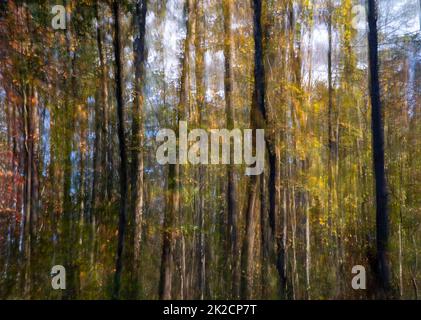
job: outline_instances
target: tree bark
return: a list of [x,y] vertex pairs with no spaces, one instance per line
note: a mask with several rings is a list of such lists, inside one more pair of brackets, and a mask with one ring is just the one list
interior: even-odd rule
[[[262,8],[262,4],[261,0],[252,0],[253,14],[253,28],[254,50],[254,85],[250,118],[251,127],[253,130],[260,129],[259,126],[266,126],[265,90],[265,73],[263,61],[262,28],[261,22]],[[255,232],[256,220],[255,205],[259,188],[260,178],[254,175],[249,178],[247,187],[248,193],[247,206],[245,214],[246,218],[246,228],[241,260],[241,299],[250,299],[252,295],[253,261]],[[253,150],[256,146],[256,142],[253,138]]]
[[333,175],[334,170],[333,166],[334,158],[334,152],[335,148],[334,145],[335,141],[334,137],[333,126],[334,119],[333,118],[333,91],[332,68],[332,53],[333,49],[332,28],[332,23],[333,5],[331,0],[330,0],[328,4],[328,15],[327,19],[328,35],[328,150],[329,148],[328,157],[328,184],[329,188],[328,195],[328,214],[329,232],[331,233],[332,214],[334,186]]
[[[184,7],[184,15],[186,19],[186,37],[184,41],[184,53],[181,61],[182,69],[181,74],[180,96],[178,106],[178,118],[177,127],[179,121],[187,118],[187,113],[189,101],[189,74],[190,52],[190,46],[192,39],[192,25],[194,17],[194,13],[191,7],[191,0],[186,0]],[[186,249],[185,234],[183,226],[187,223],[185,215],[186,213],[181,208],[179,203],[178,214],[178,225],[181,231],[181,250],[180,267],[181,271],[180,278],[180,298],[183,299],[188,298],[190,290],[187,277],[186,262]],[[180,196],[182,185],[181,176],[182,178],[182,171],[179,165],[177,174],[178,172],[177,190],[178,194],[176,198],[180,201]],[[177,128],[176,132],[178,132]]]
[[168,186],[166,203],[167,201],[167,212],[165,216],[164,222],[163,243],[162,247],[161,270],[160,274],[159,297],[162,300],[170,300],[172,297],[172,286],[173,264],[174,264],[173,257],[173,244],[174,236],[173,236],[176,213],[178,209],[178,202],[176,189],[177,189],[177,164],[170,164],[168,172]]
[[390,275],[388,259],[389,222],[388,217],[388,197],[387,184],[385,174],[384,137],[384,132],[382,114],[382,107],[380,97],[379,67],[378,50],[377,17],[377,4],[375,0],[368,0],[368,21],[369,29],[368,36],[369,58],[370,86],[370,94],[372,110],[372,139],[373,165],[375,177],[376,203],[376,223],[377,269],[377,274],[379,289],[378,296],[388,296],[390,289]]
[[143,196],[143,185],[144,181],[143,172],[144,168],[143,151],[144,138],[143,111],[143,94],[142,90],[145,79],[144,63],[146,59],[145,40],[145,34],[147,7],[147,0],[137,0],[135,10],[135,22],[137,30],[137,34],[134,43],[135,82],[134,86],[135,96],[133,108],[133,126],[132,159],[133,157],[132,169],[134,180],[132,183],[132,192],[134,227],[134,270],[136,283],[139,281],[142,230],[144,197]]
[[[230,154],[230,163],[227,167],[227,196],[227,204],[228,230],[227,234],[228,244],[228,250],[227,254],[231,275],[230,275],[232,295],[233,298],[239,298],[239,288],[240,278],[239,261],[238,220],[235,177],[234,166],[231,164],[233,160],[233,147],[231,143]],[[225,0],[223,2],[224,30],[224,59],[225,75],[224,79],[225,101],[226,125],[228,130],[232,130],[234,127],[234,109],[232,103],[232,66],[231,62],[232,58],[232,41],[233,43],[231,28],[231,1]]]
[[63,293],[63,299],[76,299],[79,289],[77,285],[78,281],[77,267],[75,263],[76,249],[74,245],[76,241],[75,226],[75,216],[71,193],[72,161],[73,137],[75,122],[75,116],[72,109],[72,104],[77,96],[76,87],[76,83],[75,66],[76,58],[73,35],[73,29],[71,25],[71,18],[72,4],[68,1],[64,1],[66,9],[66,47],[68,58],[66,62],[66,66],[68,75],[65,80],[65,90],[63,122],[64,138],[63,146],[64,152],[63,167],[63,232],[62,247],[64,259],[64,264],[67,274],[67,288]]
[[[202,19],[205,19],[203,12],[203,1],[197,0],[194,2],[195,20],[195,39],[194,43],[195,49],[195,61],[196,91],[196,106],[194,120],[195,125],[200,128],[203,124],[203,117],[205,106],[205,64],[204,35],[204,27]],[[198,169],[197,176],[198,190],[198,195],[197,199],[198,203],[199,237],[196,250],[198,258],[198,298],[203,299],[205,294],[206,286],[206,261],[205,238],[205,195],[206,187],[205,182],[206,168],[202,163]]]
[[126,229],[126,215],[127,207],[126,203],[127,199],[127,156],[125,136],[123,86],[123,64],[121,32],[120,17],[120,2],[116,0],[113,3],[112,7],[114,22],[114,38],[115,72],[116,99],[117,101],[117,126],[119,145],[120,167],[120,201],[117,251],[114,280],[113,299],[119,299],[120,295],[121,280],[121,276],[123,265],[123,257],[124,241]]
[[248,191],[247,206],[245,214],[246,222],[245,234],[241,256],[241,289],[240,296],[243,300],[252,298],[252,284],[254,267],[253,269],[254,246],[256,222],[256,210],[255,206],[256,202],[259,184],[259,177],[254,175],[249,178],[248,185]]

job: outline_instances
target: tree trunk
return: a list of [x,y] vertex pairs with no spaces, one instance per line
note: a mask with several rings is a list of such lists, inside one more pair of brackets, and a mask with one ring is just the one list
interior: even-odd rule
[[[184,13],[186,20],[186,37],[184,43],[184,53],[181,62],[182,67],[179,104],[178,105],[178,122],[183,119],[187,119],[187,113],[189,101],[189,74],[190,52],[190,46],[192,39],[192,26],[194,14],[192,9],[190,0],[186,0],[184,7]],[[182,227],[187,223],[185,215],[186,214],[179,206],[178,225],[181,231],[182,229],[181,236],[181,263],[180,270],[181,268],[180,283],[180,298],[185,300],[189,295],[189,289],[186,266],[186,251],[185,233]],[[177,196],[178,201],[180,201],[180,195],[182,184],[181,177],[182,173],[180,165],[178,168],[178,187],[177,192],[179,193]],[[176,132],[178,132],[177,128]]]
[[120,162],[120,205],[118,231],[118,239],[114,282],[113,299],[120,299],[121,274],[123,265],[123,255],[124,241],[126,229],[126,215],[127,207],[126,203],[127,199],[127,160],[125,134],[124,115],[123,84],[123,62],[120,17],[120,1],[115,0],[112,7],[113,11],[115,39],[114,38],[115,72],[115,83],[116,89],[118,134]]
[[135,282],[139,281],[142,229],[143,205],[144,200],[143,193],[143,185],[144,181],[143,172],[144,168],[143,151],[144,134],[143,133],[144,128],[143,121],[143,94],[142,90],[145,77],[144,73],[144,64],[146,59],[145,40],[145,34],[147,7],[147,0],[137,0],[135,11],[135,22],[137,30],[137,34],[133,44],[134,48],[135,79],[134,90],[135,96],[133,108],[133,136],[132,149],[133,154],[132,173],[133,173],[132,192],[134,227],[134,266]]
[[[239,284],[240,280],[239,259],[238,224],[238,219],[235,176],[234,167],[232,164],[233,158],[233,147],[231,143],[230,154],[230,163],[227,167],[227,202],[228,232],[227,236],[228,242],[228,250],[227,255],[231,272],[230,277],[231,282],[232,298],[239,298]],[[224,81],[225,99],[226,125],[228,130],[232,130],[234,127],[234,109],[232,105],[232,67],[231,63],[232,57],[232,41],[233,43],[231,28],[231,1],[225,0],[223,2],[224,30],[224,60],[225,74]]]
[[335,144],[334,138],[333,125],[334,120],[333,117],[333,91],[332,68],[332,53],[333,49],[332,38],[332,24],[333,4],[330,0],[328,4],[328,20],[327,24],[328,30],[328,165],[328,184],[329,188],[328,195],[328,211],[329,235],[331,235],[332,230],[332,226],[331,226],[333,218],[332,216],[333,206],[333,199],[334,187],[333,176],[334,168],[333,168]]
[[33,224],[32,189],[33,178],[32,180],[33,172],[32,168],[33,156],[33,143],[32,136],[33,136],[32,129],[33,125],[32,116],[32,102],[31,104],[32,97],[31,90],[27,85],[23,85],[22,92],[23,90],[23,114],[22,112],[24,128],[23,136],[24,144],[24,198],[24,237],[25,257],[26,261],[25,270],[25,284],[24,288],[25,290],[24,294],[30,299],[32,281],[31,280],[31,271],[33,232]]
[[256,211],[255,206],[257,197],[259,182],[259,177],[254,175],[249,178],[248,185],[248,191],[247,206],[245,214],[246,221],[245,236],[241,256],[241,299],[252,299],[252,288],[254,257],[254,242],[255,238],[256,216]]
[[261,254],[261,299],[267,299],[270,293],[269,288],[270,284],[269,280],[270,250],[270,230],[267,212],[266,196],[265,187],[265,175],[263,174],[261,178],[262,180],[260,186],[260,214]]
[[306,224],[305,222],[306,233],[305,231],[306,243],[306,285],[307,299],[310,300],[311,298],[311,286],[310,282],[311,262],[311,240],[310,235],[310,212],[308,200],[308,194],[306,191],[304,195],[303,194],[304,200],[304,209],[306,217],[305,218]]
[[66,23],[67,27],[66,34],[66,42],[68,59],[66,62],[66,66],[68,74],[65,85],[65,95],[63,121],[62,125],[64,132],[63,146],[64,152],[63,167],[63,230],[62,247],[64,259],[64,264],[67,274],[67,288],[63,293],[63,299],[75,299],[78,293],[77,280],[78,275],[76,270],[75,259],[76,254],[75,252],[76,248],[74,245],[76,241],[75,236],[75,217],[71,194],[72,161],[73,135],[75,123],[75,116],[72,109],[72,104],[77,96],[76,89],[75,63],[76,58],[72,28],[70,24],[71,18],[72,5],[70,1],[65,1],[66,13]]
[[164,226],[161,265],[159,293],[159,298],[162,300],[170,300],[172,297],[173,251],[173,237],[175,218],[176,213],[178,209],[178,202],[176,188],[177,190],[177,183],[176,179],[177,175],[177,164],[170,164],[168,172],[168,188],[166,200],[167,204],[167,210],[164,221]]
[[379,290],[379,296],[388,296],[390,289],[390,279],[388,259],[388,242],[389,232],[388,209],[388,197],[387,184],[385,175],[384,142],[384,133],[380,95],[378,48],[377,21],[377,4],[375,0],[368,0],[368,20],[369,30],[368,35],[369,57],[370,83],[370,92],[372,111],[372,141],[373,163],[375,178],[376,202],[376,234],[377,256],[377,271]]
[[[250,116],[251,129],[255,130],[260,129],[259,126],[266,126],[265,94],[265,74],[263,61],[262,28],[261,22],[262,6],[261,0],[253,0],[253,25],[254,51],[254,86]],[[260,178],[254,175],[249,178],[247,187],[248,193],[247,206],[245,214],[246,218],[246,228],[241,261],[242,276],[241,283],[241,299],[250,299],[252,295],[253,261],[254,250],[255,228],[256,222],[255,205],[259,188]],[[255,138],[253,141],[253,148],[255,151],[256,143]]]
[[[202,19],[205,19],[203,12],[203,1],[196,0],[194,3],[194,10],[196,14],[195,25],[195,39],[194,43],[195,49],[195,57],[196,94],[195,125],[200,128],[203,124],[203,117],[205,106],[205,61],[204,42],[204,27]],[[198,195],[197,199],[198,203],[199,237],[197,244],[198,266],[198,298],[203,300],[205,293],[206,287],[206,261],[205,238],[205,193],[206,189],[205,182],[206,169],[204,165],[200,164],[197,172],[198,176],[197,180],[198,186]]]

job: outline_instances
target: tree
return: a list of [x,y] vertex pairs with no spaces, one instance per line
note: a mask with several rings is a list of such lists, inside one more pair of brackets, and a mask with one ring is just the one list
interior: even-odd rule
[[121,279],[121,274],[123,266],[123,253],[126,228],[127,200],[127,156],[125,136],[125,125],[123,91],[123,67],[122,44],[121,36],[120,15],[121,6],[119,1],[113,1],[112,7],[114,22],[114,41],[115,71],[115,80],[117,107],[119,151],[120,159],[120,201],[118,231],[118,238],[115,273],[114,280],[113,298],[118,299],[120,295]]
[[135,85],[134,83],[135,99],[133,109],[133,123],[132,121],[133,141],[132,145],[133,155],[132,172],[136,172],[132,184],[132,193],[134,225],[134,269],[136,281],[139,281],[139,274],[141,247],[143,215],[143,191],[144,179],[143,175],[144,167],[143,153],[144,145],[144,127],[143,123],[144,119],[144,114],[143,109],[144,101],[142,89],[145,79],[145,75],[144,66],[146,58],[145,41],[145,33],[147,9],[147,0],[137,0],[135,7],[135,23],[137,27],[137,34],[134,43]]
[[387,295],[390,289],[390,279],[388,259],[389,222],[388,211],[388,195],[386,178],[385,173],[384,146],[384,134],[382,108],[380,97],[379,64],[378,54],[377,5],[375,0],[368,0],[368,23],[369,29],[368,36],[369,58],[370,90],[370,94],[372,110],[372,131],[373,165],[375,177],[376,213],[376,232],[377,260],[377,272],[380,295],[386,294]]
[[[240,272],[237,258],[239,253],[238,228],[238,217],[236,197],[236,192],[235,173],[233,165],[227,165],[227,210],[228,222],[227,226],[228,230],[228,260],[232,271],[231,276],[231,284],[232,296],[236,298],[239,296],[239,290]],[[224,63],[225,75],[224,80],[225,100],[226,126],[228,130],[232,130],[234,127],[234,111],[232,97],[232,55],[231,50],[233,39],[231,29],[231,1],[225,0],[223,2],[224,30]],[[233,149],[231,145],[230,152],[231,150],[230,158],[233,162]]]
[[[251,128],[255,130],[266,126],[265,91],[265,73],[263,61],[263,49],[262,42],[263,38],[261,18],[262,14],[262,2],[259,0],[252,0],[253,12],[253,27],[254,51],[254,83],[252,103],[250,117]],[[256,221],[256,207],[257,195],[259,188],[260,178],[255,175],[249,177],[247,191],[248,196],[245,214],[246,220],[246,227],[241,259],[241,269],[242,274],[241,285],[241,299],[250,299],[252,296],[252,280],[254,245]],[[256,147],[254,138],[253,140],[253,150]]]

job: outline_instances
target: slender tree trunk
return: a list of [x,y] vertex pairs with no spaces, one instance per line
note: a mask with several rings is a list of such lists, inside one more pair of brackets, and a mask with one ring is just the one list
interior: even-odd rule
[[328,195],[328,212],[329,234],[332,230],[331,223],[332,225],[333,197],[334,189],[333,174],[334,170],[333,166],[334,150],[335,148],[334,143],[333,121],[334,123],[333,114],[333,91],[332,68],[332,53],[333,49],[332,28],[332,23],[333,5],[331,0],[330,0],[328,4],[328,15],[327,19],[328,35],[328,151],[328,184],[329,188]]
[[145,77],[144,73],[144,64],[146,59],[145,40],[145,34],[147,7],[147,0],[137,0],[135,11],[135,22],[137,30],[137,34],[134,41],[135,85],[134,84],[135,98],[133,108],[133,140],[132,147],[133,157],[132,169],[134,180],[132,183],[132,193],[134,225],[134,270],[136,283],[139,281],[141,244],[142,232],[143,202],[144,204],[143,189],[144,178],[143,173],[144,167],[143,152],[144,136],[143,132],[144,128],[143,121],[143,94],[142,90]]
[[205,198],[204,194],[206,189],[205,180],[205,168],[200,164],[199,173],[199,226],[200,230],[199,249],[198,254],[199,252],[199,298],[203,301],[206,291],[206,259],[205,236]]
[[79,126],[80,130],[79,145],[80,154],[79,165],[79,176],[80,174],[79,183],[79,191],[78,189],[79,197],[79,221],[77,230],[78,232],[78,239],[79,245],[83,245],[83,230],[84,226],[85,206],[86,193],[85,182],[86,184],[85,175],[85,168],[87,141],[85,119],[83,113],[79,118]]
[[[277,267],[281,282],[281,287],[280,289],[281,293],[281,297],[286,298],[289,296],[288,287],[287,277],[288,255],[287,249],[288,227],[288,184],[284,185],[283,195],[282,218],[282,236],[279,241],[282,246],[282,250],[279,250],[277,261]],[[287,174],[285,178],[288,180],[288,170],[289,169],[285,168],[285,173]]]
[[[283,140],[285,145],[284,151],[282,157],[279,145],[280,141],[276,141],[275,155],[269,155],[269,162],[275,161],[276,170],[275,185],[278,195],[278,207],[281,208],[281,158],[283,158],[284,177],[283,175],[284,182],[282,193],[282,207],[281,214],[279,214],[279,221],[274,220],[275,234],[274,244],[277,245],[276,252],[276,264],[279,280],[279,292],[281,298],[288,298],[287,273],[287,256],[287,240],[289,204],[289,186],[288,177],[289,173],[288,166],[288,148],[289,135],[287,127],[287,111],[286,108],[284,114],[282,117],[285,128],[281,134]],[[281,74],[281,78],[285,84],[282,87],[282,92],[280,98],[280,105],[286,105],[287,79],[288,70],[287,69],[287,43],[285,23],[283,23],[281,29],[282,40],[285,45],[280,48],[280,63],[282,72]],[[287,7],[288,3],[287,3],[282,6],[283,11]],[[272,175],[272,168],[269,175]],[[272,163],[271,168],[274,167]]]
[[[292,296],[295,300],[298,296],[299,288],[300,288],[299,281],[299,277],[297,263],[297,220],[296,197],[296,190],[294,185],[290,186],[291,190],[289,193],[288,205],[290,211],[291,217],[291,231],[292,253],[292,277],[291,281],[292,285]],[[293,174],[293,167],[291,163],[288,167],[289,167],[289,179],[293,180],[294,175]]]
[[[256,131],[260,126],[266,126],[265,93],[265,73],[263,61],[262,28],[261,22],[262,10],[262,5],[261,0],[252,0],[253,10],[253,25],[254,51],[254,86],[250,116],[251,128]],[[248,193],[247,205],[245,214],[246,218],[246,228],[241,260],[242,260],[241,299],[250,299],[252,295],[253,260],[254,254],[254,245],[256,220],[255,205],[259,188],[260,178],[254,175],[249,178],[247,187]],[[253,150],[256,146],[256,142],[253,138]]]
[[[107,197],[111,197],[109,185],[112,177],[107,169],[108,162],[111,162],[111,150],[108,146],[109,136],[109,103],[108,99],[109,95],[108,82],[108,74],[107,59],[106,57],[102,29],[103,25],[102,23],[97,27],[97,32],[98,53],[100,65],[101,89],[101,109],[103,120],[102,118],[101,133],[101,139],[102,149],[100,155],[100,166],[104,174],[104,180],[101,186],[101,192],[98,198],[101,203]],[[98,10],[100,10],[99,3],[98,4]],[[98,21],[100,17],[98,11]]]
[[31,97],[31,91],[28,87],[28,85],[23,85],[23,116],[24,132],[23,136],[24,140],[24,175],[25,179],[24,184],[24,213],[25,211],[24,227],[25,259],[26,259],[25,272],[25,296],[30,297],[31,291],[31,265],[32,257],[31,259],[32,239],[33,220],[32,195],[32,170],[33,152],[32,131],[32,126],[33,126],[31,114],[32,114]]
[[246,222],[245,234],[241,258],[241,295],[241,299],[252,299],[252,284],[254,259],[254,242],[255,238],[256,216],[256,210],[255,206],[257,197],[259,182],[259,177],[254,175],[249,178],[248,185],[248,191],[247,206],[245,214]]
[[174,245],[173,242],[174,238],[173,234],[173,230],[175,223],[175,219],[178,206],[177,191],[176,193],[177,183],[176,179],[177,171],[177,164],[170,164],[168,172],[168,186],[166,203],[167,201],[167,211],[164,220],[164,226],[161,265],[159,292],[159,298],[162,300],[168,300],[172,298],[172,287],[173,263],[173,249]]
[[403,248],[402,229],[402,213],[401,209],[399,213],[400,215],[398,225],[398,231],[399,251],[399,293],[401,298],[402,298],[404,293],[403,282]]
[[376,233],[377,255],[377,270],[379,290],[379,296],[388,296],[390,289],[390,275],[388,259],[389,222],[388,213],[388,194],[385,173],[384,144],[384,133],[380,95],[378,48],[377,21],[377,4],[375,0],[368,0],[368,19],[369,31],[368,35],[369,57],[370,83],[370,92],[372,111],[372,133],[373,163],[375,178],[376,202]]
[[121,274],[123,266],[123,257],[124,241],[126,229],[127,193],[127,160],[125,135],[124,114],[123,83],[123,61],[120,16],[120,2],[116,0],[113,3],[112,7],[114,22],[114,51],[116,67],[115,72],[116,97],[117,103],[117,114],[119,147],[120,163],[120,205],[118,231],[118,239],[116,261],[114,280],[113,298],[118,300],[120,296],[121,278]]
[[270,235],[269,224],[267,212],[266,196],[265,187],[265,178],[264,173],[261,178],[262,180],[260,187],[260,207],[261,246],[261,288],[262,286],[261,297],[263,299],[267,299],[269,296],[269,285],[270,287],[269,278],[269,267],[270,261],[269,257],[270,249],[269,250]]
[[[189,75],[190,53],[190,45],[192,41],[192,26],[194,17],[194,13],[192,9],[192,0],[186,0],[184,7],[184,15],[186,19],[186,37],[184,43],[184,52],[181,63],[182,67],[179,104],[178,105],[178,122],[183,119],[187,118],[189,99]],[[180,287],[180,296],[182,300],[189,296],[189,287],[186,266],[186,251],[185,232],[181,232],[181,264]],[[180,230],[187,223],[186,212],[179,207],[178,223]],[[178,190],[179,194],[177,196],[178,201],[181,201],[180,196],[182,185],[182,171],[179,165],[178,172]]]
[[75,62],[76,57],[73,39],[73,29],[71,26],[71,19],[72,5],[70,1],[65,1],[66,13],[66,42],[68,59],[66,67],[69,75],[66,79],[65,89],[64,114],[62,126],[63,126],[64,134],[63,145],[64,151],[63,186],[63,232],[62,247],[64,258],[64,267],[66,268],[67,276],[66,284],[67,288],[63,293],[63,299],[75,299],[78,293],[77,280],[77,276],[75,261],[75,248],[74,243],[76,242],[75,235],[75,217],[71,194],[72,160],[73,138],[75,116],[72,109],[72,104],[77,96],[76,89]]
[[306,285],[307,299],[311,300],[311,292],[310,294],[311,286],[310,280],[311,264],[311,248],[310,227],[310,213],[308,199],[308,194],[309,193],[305,192],[304,197],[304,209],[306,217],[305,216],[306,221],[305,225],[306,231],[305,233],[306,237]]
[[417,301],[419,296],[418,291],[417,281],[418,265],[418,249],[415,236],[413,234],[412,238],[414,253],[415,256],[414,261],[413,269],[412,274],[412,281],[414,292],[415,298]]
[[[232,292],[231,294],[233,298],[239,298],[239,284],[240,280],[239,259],[238,223],[238,219],[234,165],[227,165],[227,205],[228,227],[228,259],[231,272],[230,278],[231,282],[230,288]],[[224,52],[225,74],[224,80],[225,100],[226,124],[228,130],[232,130],[234,126],[234,109],[232,103],[232,62],[231,64],[232,56],[232,43],[233,41],[231,29],[231,1],[225,0],[223,2],[224,28]],[[233,149],[231,144],[230,153],[230,164],[233,160]]]
[[[196,91],[196,103],[195,124],[200,128],[203,124],[203,117],[205,106],[205,66],[204,37],[203,35],[205,30],[203,20],[205,20],[203,9],[203,1],[196,0],[194,3],[194,10],[196,14],[195,25],[195,61]],[[203,300],[206,288],[206,261],[205,238],[205,193],[206,189],[205,180],[206,171],[205,167],[201,163],[198,170],[198,195],[197,199],[198,203],[199,237],[197,244],[198,266],[198,297]]]
[[93,155],[93,172],[92,189],[90,223],[95,224],[95,212],[99,198],[105,190],[103,188],[103,184],[100,178],[104,174],[105,166],[104,162],[105,158],[102,154],[105,147],[104,140],[104,134],[107,134],[103,131],[105,121],[104,112],[106,108],[108,96],[108,91],[105,78],[106,76],[103,48],[102,32],[99,11],[100,10],[98,0],[95,5],[95,9],[97,28],[96,26],[97,38],[96,37],[99,61],[99,69],[100,67],[99,75],[101,79],[101,85],[95,106],[95,135]]

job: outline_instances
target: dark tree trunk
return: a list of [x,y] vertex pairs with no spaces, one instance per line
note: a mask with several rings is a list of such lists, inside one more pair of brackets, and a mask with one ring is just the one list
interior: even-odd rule
[[241,256],[241,290],[240,295],[241,299],[252,299],[252,281],[254,268],[253,267],[254,263],[253,259],[254,255],[254,246],[256,222],[256,203],[260,177],[254,175],[249,178],[248,185],[248,190],[247,207],[245,213],[246,223],[245,234]]
[[[195,39],[194,43],[195,49],[195,65],[196,87],[196,106],[194,122],[196,126],[200,128],[203,124],[203,116],[205,113],[205,64],[204,35],[204,30],[205,28],[203,20],[205,19],[203,9],[203,1],[196,0],[194,3],[194,10],[196,15],[195,22]],[[197,278],[198,284],[198,298],[203,299],[205,294],[206,286],[206,261],[205,238],[205,198],[206,186],[205,182],[206,170],[206,166],[200,164],[197,173],[197,188],[198,186],[197,207],[199,230],[196,252],[198,259],[198,274]]]
[[333,6],[330,0],[328,7],[328,15],[327,19],[328,35],[328,96],[328,147],[329,151],[328,156],[328,183],[329,187],[328,196],[328,213],[329,225],[331,224],[332,214],[333,188],[333,171],[332,164],[333,166],[334,144],[333,121],[333,98],[332,63],[332,22]]
[[[142,91],[144,79],[144,65],[146,57],[145,42],[145,32],[147,8],[147,0],[137,0],[135,11],[135,25],[137,32],[134,42],[135,84],[134,83],[135,98],[133,108],[133,128],[132,155],[133,159],[132,168],[133,177],[132,186],[132,194],[134,226],[134,242],[133,246],[134,254],[134,267],[135,281],[139,282],[139,277],[142,230],[143,204],[144,200],[143,193],[143,185],[144,181],[143,172],[144,168],[143,151],[143,143],[144,139],[143,130],[143,93]],[[137,282],[136,287],[139,286]]]
[[123,86],[123,68],[122,47],[120,19],[120,1],[114,1],[112,5],[114,22],[114,46],[115,62],[116,66],[115,71],[115,81],[116,89],[118,134],[119,144],[120,166],[120,206],[118,230],[118,239],[116,261],[114,283],[113,298],[118,299],[120,295],[121,277],[123,262],[123,251],[126,228],[127,194],[127,160],[125,134],[124,115]]
[[103,111],[105,108],[106,102],[105,98],[107,90],[104,87],[104,58],[102,40],[102,32],[100,24],[99,9],[99,4],[97,0],[95,8],[97,27],[97,42],[98,54],[100,65],[100,70],[99,75],[101,78],[101,88],[97,97],[97,100],[95,104],[95,135],[93,157],[93,169],[92,192],[90,222],[95,224],[95,212],[98,201],[98,197],[103,193],[102,184],[100,180],[104,172],[105,167],[102,162],[101,155],[102,154],[101,149],[105,145],[102,145],[104,132],[102,131],[104,119],[102,117],[104,116]]
[[269,297],[270,291],[269,292],[270,285],[269,278],[270,280],[269,274],[270,268],[269,270],[270,260],[269,261],[270,253],[270,230],[267,211],[266,197],[265,186],[265,175],[263,174],[261,178],[262,180],[260,186],[260,224],[261,246],[261,289],[261,298],[266,299]]
[[381,296],[387,296],[390,289],[390,278],[388,260],[388,233],[389,229],[388,212],[388,199],[387,184],[385,174],[384,137],[384,133],[380,95],[378,48],[377,21],[377,5],[375,0],[368,0],[368,19],[369,31],[368,35],[369,57],[370,83],[370,93],[372,109],[372,134],[373,160],[375,179],[376,201],[376,234],[377,256],[377,271],[379,290]]
[[102,178],[98,185],[96,187],[97,191],[95,192],[96,197],[91,200],[93,201],[101,203],[107,198],[109,199],[111,196],[110,192],[111,188],[109,186],[112,181],[112,173],[110,173],[107,166],[109,161],[111,163],[111,149],[108,142],[109,140],[109,106],[108,75],[107,60],[104,45],[104,38],[102,30],[104,28],[104,24],[101,20],[100,10],[101,10],[100,2],[97,0],[96,9],[97,31],[97,44],[100,69],[99,73],[101,85],[100,92],[100,103],[101,108],[97,110],[102,116],[100,123],[100,135],[99,148],[97,156],[99,161],[98,165],[103,175],[97,175]]
[[[239,298],[239,283],[240,281],[239,258],[238,225],[238,219],[235,176],[234,167],[232,164],[233,158],[233,147],[231,143],[230,154],[230,163],[227,167],[227,204],[228,230],[227,234],[228,244],[228,251],[227,253],[228,261],[231,271],[231,275],[230,275],[232,295],[233,298]],[[231,28],[231,1],[223,0],[224,30],[225,35],[224,40],[224,56],[225,70],[224,85],[225,95],[226,125],[228,130],[232,130],[234,127],[234,109],[232,105],[232,72],[231,59],[232,61],[231,46],[233,42]]]
[[33,160],[33,128],[32,109],[33,107],[31,102],[32,98],[32,91],[28,85],[24,85],[23,88],[23,114],[22,112],[24,128],[23,134],[24,148],[24,198],[23,196],[24,202],[24,249],[26,262],[25,271],[25,295],[30,299],[32,281],[31,272],[33,233],[33,220],[34,212],[32,196],[33,196],[33,170],[32,166]]
[[168,177],[167,207],[167,212],[164,221],[163,244],[162,248],[161,269],[160,275],[159,296],[160,300],[168,300],[172,298],[173,252],[173,228],[174,226],[176,213],[178,209],[177,188],[177,164],[169,164]]
[[71,17],[70,13],[72,9],[72,5],[70,1],[65,1],[66,13],[66,25],[68,26],[66,32],[66,41],[68,60],[66,62],[67,71],[69,75],[66,79],[65,88],[65,95],[63,120],[64,140],[63,145],[64,150],[63,187],[63,232],[62,247],[64,259],[64,264],[67,274],[67,287],[63,294],[63,299],[76,299],[79,289],[77,283],[78,274],[77,272],[75,246],[76,239],[75,230],[75,216],[71,193],[72,161],[73,137],[75,122],[75,116],[72,109],[72,104],[77,96],[75,68],[76,57],[74,45],[73,32],[71,24]]
[[[189,100],[189,65],[190,47],[192,36],[192,25],[194,14],[191,8],[191,0],[186,0],[184,7],[184,14],[186,21],[186,37],[184,41],[184,53],[180,61],[182,67],[181,74],[180,83],[179,100],[177,112],[177,118],[175,132],[178,132],[179,121],[186,119]],[[186,262],[186,249],[185,236],[184,232],[181,232],[180,243],[179,263],[180,277],[180,298],[185,300],[189,295],[189,288],[187,279]],[[180,208],[180,197],[182,185],[181,177],[182,175],[182,169],[179,164],[176,169],[177,180],[176,193],[178,216],[178,226],[182,231],[182,226],[184,226],[186,222],[185,212]]]
[[[253,130],[260,129],[266,125],[265,92],[265,74],[263,61],[262,28],[261,22],[262,6],[261,0],[252,0],[253,12],[253,34],[255,50],[254,51],[254,86],[250,116],[251,127]],[[246,228],[241,259],[241,299],[250,299],[252,296],[253,258],[256,220],[255,207],[260,178],[254,175],[249,178],[247,187],[248,193],[247,205],[245,214],[246,220]],[[253,149],[255,150],[256,146],[256,142],[253,138]]]

